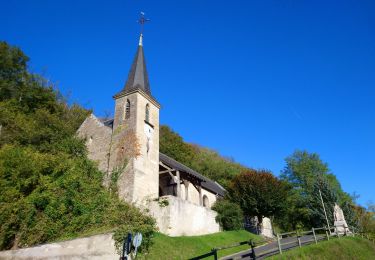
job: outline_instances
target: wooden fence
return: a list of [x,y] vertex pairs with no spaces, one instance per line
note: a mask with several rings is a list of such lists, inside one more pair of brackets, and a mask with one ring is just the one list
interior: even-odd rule
[[294,231],[276,234],[276,241],[266,244],[267,241],[245,241],[228,246],[213,248],[211,252],[189,259],[192,260],[197,260],[209,257],[213,257],[215,260],[218,259],[218,251],[221,250],[235,247],[246,244],[249,245],[249,250],[235,255],[231,257],[224,257],[225,260],[233,259],[232,257],[238,258],[255,259],[259,257],[263,258],[277,254],[281,254],[287,250],[298,247],[314,243],[316,244],[321,241],[325,240],[329,240],[334,238],[339,239],[343,236],[359,236],[366,238],[375,243],[375,236],[368,234],[358,232],[354,227],[349,228],[345,226],[341,226],[341,232],[339,232],[339,228],[335,227],[329,228],[324,227],[314,228],[304,231]]

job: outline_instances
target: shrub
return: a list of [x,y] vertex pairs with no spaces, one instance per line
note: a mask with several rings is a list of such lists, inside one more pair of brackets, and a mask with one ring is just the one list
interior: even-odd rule
[[217,214],[216,220],[224,230],[238,230],[242,228],[243,226],[243,213],[239,205],[236,204],[224,199],[221,199],[216,201],[212,208],[213,210],[217,211],[218,215]]

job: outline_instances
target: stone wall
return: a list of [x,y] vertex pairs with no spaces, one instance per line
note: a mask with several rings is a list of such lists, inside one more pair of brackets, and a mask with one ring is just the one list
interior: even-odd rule
[[170,236],[190,236],[201,235],[219,232],[220,230],[219,224],[215,220],[216,212],[208,208],[206,208],[173,196],[165,196],[159,198],[159,201],[151,201],[149,205],[150,214],[156,219],[160,232],[161,232]]
[[111,139],[112,132],[111,128],[107,127],[101,122],[100,122],[98,118],[92,114],[88,117],[87,117],[78,130],[77,135],[81,138],[86,139],[86,146],[88,150],[88,158],[98,163],[98,167],[102,172],[106,173],[108,169],[108,156]]
[[[188,201],[194,204],[199,205],[199,193],[197,189],[190,183],[188,186]],[[207,207],[210,208],[216,201],[216,195],[207,190],[206,191],[203,187],[202,189],[202,197],[205,196],[207,196],[209,204]],[[185,185],[183,184],[181,184],[181,198],[185,199],[186,197],[186,192]]]
[[0,260],[39,260],[56,259],[63,260],[67,259],[72,260],[81,260],[85,259],[96,260],[115,260],[119,259],[119,255],[116,252],[113,239],[112,238],[112,234],[102,234],[93,236],[56,243],[47,244],[23,249],[16,250],[0,251]]
[[[130,165],[122,173],[118,182],[118,190],[121,198],[128,202],[138,205],[142,205],[149,199],[157,198],[159,191],[159,108],[145,96],[139,92],[136,92],[116,99],[115,115],[114,119],[113,142],[110,161],[110,169],[114,168],[118,163],[118,157],[121,147],[115,146],[130,132],[134,133],[137,141],[133,146],[137,146],[139,150],[136,158],[130,159]],[[125,108],[128,101],[130,102],[130,115],[127,119],[124,113]],[[147,104],[149,107],[149,122],[146,122],[145,114]]]

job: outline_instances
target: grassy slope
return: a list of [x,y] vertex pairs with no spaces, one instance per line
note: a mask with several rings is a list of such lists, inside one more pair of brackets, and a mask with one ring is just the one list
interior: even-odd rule
[[[229,231],[221,232],[209,235],[184,237],[169,237],[158,232],[153,239],[154,243],[150,249],[148,255],[140,256],[139,259],[161,259],[165,260],[174,259],[186,259],[210,252],[212,248],[224,246],[243,241],[252,239],[256,240],[260,240],[260,237],[243,230],[238,231]],[[219,256],[227,255],[250,248],[246,245],[238,247],[219,251]]]
[[333,240],[321,242],[316,245],[312,245],[306,246],[301,248],[285,252],[282,256],[276,256],[271,259],[339,259],[367,259],[375,259],[375,244],[366,239],[358,238],[346,237],[348,238],[333,239]]

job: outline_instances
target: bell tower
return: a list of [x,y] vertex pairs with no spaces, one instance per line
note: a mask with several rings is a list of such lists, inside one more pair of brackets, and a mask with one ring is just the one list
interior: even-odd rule
[[143,36],[141,33],[137,51],[129,72],[127,80],[123,89],[113,97],[115,101],[115,111],[113,125],[113,130],[109,161],[109,166],[110,172],[107,179],[107,183],[112,180],[117,181],[117,188],[120,197],[128,202],[138,204],[143,204],[149,199],[157,198],[159,190],[159,114],[160,104],[152,97],[146,66],[143,48]]

